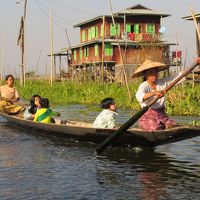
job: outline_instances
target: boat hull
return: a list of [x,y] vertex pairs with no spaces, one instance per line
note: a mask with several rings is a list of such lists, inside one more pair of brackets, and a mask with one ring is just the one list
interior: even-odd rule
[[[116,131],[116,129],[97,129],[93,128],[85,123],[77,122],[70,123],[65,125],[59,124],[50,124],[40,123],[22,119],[18,117],[12,115],[8,115],[1,112],[0,114],[11,126],[15,126],[20,127],[29,131],[34,131],[35,134],[39,134],[52,135],[57,137],[70,138],[81,141],[91,142],[99,144],[107,138],[108,136]],[[200,136],[200,127],[186,126],[180,126],[169,129],[151,132],[144,131],[140,129],[134,128],[129,129],[121,136],[117,140],[113,141],[112,146],[125,146],[138,147],[136,146],[145,147],[152,147],[161,145],[175,142],[195,137]]]

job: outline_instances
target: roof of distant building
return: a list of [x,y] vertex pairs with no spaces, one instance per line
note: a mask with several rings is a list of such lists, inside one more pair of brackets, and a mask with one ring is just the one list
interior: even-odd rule
[[[118,12],[114,13],[114,17],[117,18],[123,18],[124,15],[133,16],[154,16],[167,17],[171,15],[158,11],[148,8],[140,4],[137,4],[137,5],[127,8]],[[102,15],[96,17],[74,25],[75,29],[76,27],[80,27],[84,25],[94,21],[97,20],[101,19],[104,16]],[[105,15],[106,18],[111,18],[111,15]]]

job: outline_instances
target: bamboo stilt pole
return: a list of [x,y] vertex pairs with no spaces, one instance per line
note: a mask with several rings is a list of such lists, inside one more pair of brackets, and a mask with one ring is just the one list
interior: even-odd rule
[[5,37],[4,35],[3,44],[2,56],[2,60],[1,73],[1,84],[2,86],[3,78],[3,72],[5,65],[4,67],[5,63]]
[[[71,54],[72,57],[73,55],[72,54],[72,50],[71,45],[68,34],[67,30],[65,27],[65,32],[67,39],[69,47]],[[69,72],[69,68],[71,68],[69,61],[68,64],[67,72]],[[73,78],[73,69],[71,69],[72,73],[72,80]],[[66,52],[68,53],[68,51]],[[69,56],[70,55],[68,55],[68,56]],[[69,60],[69,59],[68,58],[68,60]]]
[[104,63],[105,49],[105,16],[103,16],[103,29],[102,44],[102,83],[104,83]]
[[200,44],[200,27],[199,29],[198,25],[194,11],[192,5],[190,8],[190,11],[192,15],[195,27],[197,32],[199,42]]
[[[124,74],[125,82],[127,88],[129,100],[131,101],[132,98],[131,97],[130,89],[129,88],[126,74],[125,69],[123,58],[120,45],[119,41],[118,32],[116,35],[118,47],[119,48],[119,52],[122,65]],[[113,11],[112,7],[111,0],[107,0],[109,1],[110,10],[112,15],[112,19],[115,30],[116,30],[116,25],[115,20],[113,15]]]
[[198,25],[196,17],[194,11],[193,7],[191,5],[190,10],[191,14],[193,19],[196,30],[196,33],[197,37],[196,38],[197,42],[196,40],[197,46],[197,56],[199,56],[200,54],[199,43],[200,45],[200,27]]
[[50,83],[51,87],[53,83],[53,73],[54,63],[53,48],[53,31],[52,16],[52,9],[50,9],[50,37],[51,51],[51,64],[50,79]]

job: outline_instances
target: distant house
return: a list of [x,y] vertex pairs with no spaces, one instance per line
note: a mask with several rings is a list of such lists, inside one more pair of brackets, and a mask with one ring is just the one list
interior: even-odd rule
[[72,72],[74,78],[82,79],[91,78],[98,81],[103,79],[105,80],[123,82],[124,76],[121,57],[120,57],[117,39],[118,36],[124,62],[126,74],[129,81],[131,80],[131,75],[137,66],[141,64],[146,58],[149,58],[158,61],[164,62],[169,65],[170,63],[169,53],[170,49],[170,44],[162,41],[161,27],[161,22],[162,18],[170,16],[171,15],[158,12],[139,4],[118,12],[114,14],[116,28],[113,23],[111,15],[102,16],[98,16],[94,18],[74,25],[74,27],[80,27],[80,44],[70,48],[72,55],[70,63]]
[[[195,83],[195,82],[199,82],[200,78],[200,66],[197,67],[199,68],[195,68],[195,70],[193,72],[193,78],[192,76],[193,83],[193,87]],[[198,36],[197,32],[195,29],[196,35],[196,52],[198,57],[200,57],[200,40]],[[200,13],[199,13],[195,15],[195,19],[196,18],[199,29],[200,29]],[[183,19],[188,20],[189,20],[193,21],[193,17],[191,16],[187,16],[183,17]]]
[[[200,42],[197,34],[197,30],[196,32],[196,38],[197,52],[197,53],[200,58]],[[199,29],[200,27],[200,13],[195,15]],[[191,16],[186,16],[184,17],[183,18],[183,19],[188,20],[193,20],[193,17]]]

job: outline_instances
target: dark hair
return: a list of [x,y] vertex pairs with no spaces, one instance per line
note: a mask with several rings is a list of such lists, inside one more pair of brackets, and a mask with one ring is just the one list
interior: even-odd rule
[[37,110],[37,108],[35,104],[35,99],[37,96],[40,100],[42,98],[40,96],[36,94],[37,95],[33,95],[30,100],[30,107],[28,111],[32,114],[35,114]]
[[13,75],[10,74],[6,76],[5,78],[6,82],[10,77],[13,79],[14,82],[14,78]]
[[41,107],[44,108],[49,108],[49,102],[48,98],[42,98],[41,101]]
[[114,99],[109,97],[110,98],[106,98],[101,101],[101,108],[106,109],[110,108],[110,105],[114,105],[115,103]]

